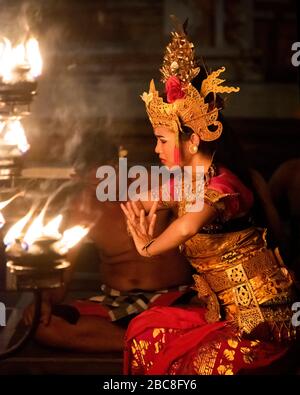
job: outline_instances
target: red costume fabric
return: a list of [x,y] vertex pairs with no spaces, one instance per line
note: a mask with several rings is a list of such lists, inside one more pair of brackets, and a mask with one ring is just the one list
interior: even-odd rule
[[[249,228],[232,232],[212,234],[197,234],[185,243],[184,252],[197,272],[194,276],[196,289],[200,298],[204,295],[204,300],[209,301],[207,308],[201,306],[179,307],[154,307],[143,313],[131,321],[126,334],[124,374],[143,374],[161,375],[165,374],[222,375],[249,373],[268,367],[285,356],[289,349],[288,342],[279,342],[280,338],[287,337],[291,334],[290,319],[290,308],[292,281],[286,268],[267,247],[263,232],[248,224]],[[220,167],[217,173],[206,183],[204,195],[205,203],[214,207],[218,214],[217,223],[221,225],[248,214],[253,204],[253,193],[233,173],[224,167]],[[210,321],[209,309],[217,313],[220,308],[219,318]],[[178,211],[180,216],[185,214],[184,207]]]

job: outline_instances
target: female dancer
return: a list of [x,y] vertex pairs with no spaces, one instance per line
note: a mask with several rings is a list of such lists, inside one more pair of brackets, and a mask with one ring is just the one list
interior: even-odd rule
[[[182,29],[172,33],[172,41],[168,46],[161,71],[166,84],[167,102],[160,98],[152,80],[149,92],[142,95],[157,140],[156,152],[165,166],[179,165],[183,169],[190,165],[192,172],[192,186],[178,203],[174,198],[175,188],[170,190],[171,200],[166,202],[162,199],[150,208],[151,204],[144,201],[142,210],[133,202],[123,206],[128,226],[137,249],[141,255],[149,257],[160,254],[174,247],[180,247],[194,268],[194,287],[198,294],[199,305],[186,307],[154,307],[131,322],[126,335],[125,362],[125,373],[134,374],[224,374],[253,373],[276,363],[286,356],[290,343],[297,336],[291,320],[292,313],[291,304],[294,299],[293,282],[276,249],[270,249],[266,237],[266,229],[258,226],[257,217],[259,205],[251,176],[240,160],[229,151],[224,150],[228,137],[219,113],[220,105],[216,94],[238,92],[238,88],[222,86],[223,80],[218,78],[224,68],[210,74],[203,81],[197,90],[200,74],[194,58],[193,46]],[[177,211],[177,218],[159,237],[153,238],[155,223],[155,210],[164,207],[171,208]],[[203,166],[205,175],[202,191],[205,203],[200,211],[191,209],[197,199],[197,166]]]

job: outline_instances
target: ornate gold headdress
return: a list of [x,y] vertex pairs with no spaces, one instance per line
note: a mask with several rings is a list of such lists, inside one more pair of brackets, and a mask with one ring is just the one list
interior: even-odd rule
[[[160,126],[165,126],[173,130],[176,134],[178,142],[178,134],[181,129],[181,125],[187,126],[193,130],[203,141],[213,141],[220,137],[223,127],[220,121],[217,120],[219,108],[215,107],[211,110],[208,103],[205,103],[205,99],[209,93],[225,93],[238,92],[240,88],[220,85],[226,80],[218,78],[221,73],[225,71],[225,66],[209,74],[203,81],[199,92],[190,82],[198,75],[200,69],[195,62],[194,45],[188,39],[182,27],[177,24],[176,31],[171,33],[172,36],[171,41],[166,48],[162,67],[160,70],[162,74],[162,80],[166,85],[167,99],[167,103],[163,101],[155,87],[153,80],[150,83],[150,88],[148,93],[144,92],[141,98],[145,103],[147,112],[151,123],[154,128]],[[214,131],[209,130],[213,125]]]

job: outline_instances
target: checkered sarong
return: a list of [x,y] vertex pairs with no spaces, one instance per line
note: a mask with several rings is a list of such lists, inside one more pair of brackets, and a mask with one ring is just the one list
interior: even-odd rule
[[134,314],[138,314],[148,309],[155,301],[155,304],[159,304],[159,299],[164,299],[164,296],[168,296],[172,292],[178,294],[177,298],[191,290],[189,285],[184,285],[173,288],[156,291],[145,291],[139,290],[135,291],[125,292],[113,289],[104,284],[101,287],[101,291],[100,295],[95,296],[89,299],[90,301],[99,303],[107,309],[111,321],[116,321]]

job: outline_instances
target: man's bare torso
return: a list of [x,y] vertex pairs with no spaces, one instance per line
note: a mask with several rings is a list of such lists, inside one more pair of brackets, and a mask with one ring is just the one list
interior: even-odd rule
[[[93,225],[89,235],[99,251],[100,261],[100,275],[99,282],[104,283],[113,288],[123,291],[138,289],[147,290],[158,290],[183,284],[187,284],[191,283],[191,267],[185,258],[178,250],[174,250],[160,256],[149,258],[145,258],[139,255],[135,248],[133,241],[128,234],[124,217],[119,202],[101,202],[97,200],[94,188],[88,186],[78,198],[76,206],[75,215],[85,222],[94,224]],[[158,212],[157,230],[158,234],[166,227],[169,221],[169,217],[166,211]]]

